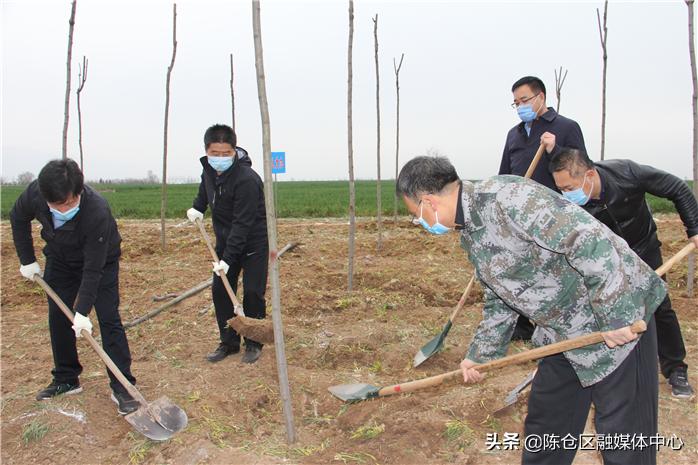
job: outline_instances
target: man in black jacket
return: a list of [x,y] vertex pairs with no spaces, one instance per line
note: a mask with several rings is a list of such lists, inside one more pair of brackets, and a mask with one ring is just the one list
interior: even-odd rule
[[[557,186],[568,200],[581,206],[628,243],[635,253],[652,268],[657,269],[662,263],[660,244],[657,235],[657,227],[645,198],[646,193],[672,200],[686,229],[688,238],[698,247],[698,204],[688,185],[677,177],[649,166],[641,165],[629,160],[609,160],[593,163],[583,151],[575,149],[563,149],[551,161],[549,167]],[[658,342],[658,352],[662,374],[667,378],[675,397],[687,398],[692,396],[693,390],[688,381],[687,375],[686,352],[678,320],[668,295],[655,313]]]
[[[78,380],[83,368],[79,363],[76,342],[83,329],[91,333],[92,325],[87,316],[94,305],[96,311],[104,350],[131,383],[136,383],[130,371],[131,357],[127,339],[118,311],[119,299],[119,263],[121,238],[107,202],[93,189],[83,184],[83,174],[73,159],[51,161],[41,171],[37,180],[31,183],[19,197],[10,213],[10,218],[14,242],[21,265],[20,272],[24,277],[33,281],[36,274],[41,275],[41,269],[36,260],[30,222],[35,218],[42,225],[41,236],[46,242],[43,252],[46,258],[45,280],[68,306],[74,310],[73,326],[56,304],[49,298],[49,327],[55,367],[52,371],[53,381],[36,396],[37,400],[45,400],[61,394],[76,394],[82,391]],[[120,415],[135,411],[140,406],[109,371],[112,400],[117,403]]]
[[[204,136],[206,155],[200,159],[203,169],[198,194],[187,214],[190,221],[203,220],[203,214],[210,205],[216,241],[216,251],[220,261],[213,266],[214,277],[212,293],[220,335],[220,343],[217,349],[206,356],[210,362],[217,362],[240,350],[240,335],[226,323],[234,316],[234,307],[217,272],[225,272],[235,292],[237,289],[238,276],[243,270],[243,308],[246,316],[261,319],[265,317],[265,295],[268,267],[268,245],[263,185],[262,180],[251,168],[251,162],[245,150],[236,146],[236,135],[230,127],[223,125],[214,125],[207,130]],[[261,354],[262,344],[245,338],[245,353],[242,359],[243,363],[255,363]]]
[[[525,76],[514,83],[512,87],[513,101],[512,106],[522,121],[508,131],[498,175],[512,174],[524,177],[541,143],[545,144],[545,154],[530,178],[553,190],[557,190],[553,179],[547,168],[548,161],[563,147],[571,147],[585,150],[583,135],[578,123],[557,113],[553,108],[546,105],[546,88],[541,79],[533,76]],[[512,339],[530,340],[535,327],[522,315],[518,320]]]

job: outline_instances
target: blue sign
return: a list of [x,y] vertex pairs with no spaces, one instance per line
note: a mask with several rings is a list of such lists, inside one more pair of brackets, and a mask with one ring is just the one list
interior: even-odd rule
[[272,164],[272,174],[281,174],[286,172],[285,152],[271,152]]

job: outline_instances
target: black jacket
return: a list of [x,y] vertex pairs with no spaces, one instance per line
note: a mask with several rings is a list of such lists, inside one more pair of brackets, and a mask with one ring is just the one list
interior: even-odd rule
[[48,206],[39,189],[38,181],[34,180],[18,198],[10,213],[10,218],[14,242],[21,265],[26,265],[36,261],[31,230],[31,220],[36,219],[42,225],[41,236],[46,242],[43,252],[48,261],[55,260],[69,268],[82,272],[82,277],[74,310],[84,315],[88,314],[95,302],[105,263],[117,261],[121,253],[120,245],[121,238],[107,201],[89,186],[85,186],[80,199],[80,209],[75,217],[58,229],[54,229],[52,217]]
[[[250,161],[244,149],[237,148],[232,167],[219,175],[208,163],[206,155],[200,159],[203,169],[198,193],[193,202],[193,208],[203,213],[209,207],[211,208],[213,226],[216,237],[216,251],[220,258],[230,265],[239,264],[243,253],[257,252],[268,249],[264,190],[261,178],[252,170]],[[246,155],[240,160],[241,153]]]
[[646,193],[671,200],[674,204],[687,230],[688,238],[698,234],[698,204],[688,185],[676,176],[646,165],[641,165],[629,160],[605,160],[594,164],[601,179],[602,188],[599,200],[591,199],[583,208],[625,240],[640,258],[648,252],[658,249],[661,244],[657,236],[657,228],[645,198]]

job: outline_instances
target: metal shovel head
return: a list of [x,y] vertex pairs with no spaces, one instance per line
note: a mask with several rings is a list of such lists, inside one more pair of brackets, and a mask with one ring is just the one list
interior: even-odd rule
[[451,320],[448,320],[441,332],[421,348],[414,357],[413,367],[416,367],[420,365],[430,357],[443,349],[445,339],[452,326]]
[[329,392],[336,397],[346,402],[356,402],[378,397],[378,395],[380,388],[369,384],[361,383],[357,383],[355,384],[347,384],[332,386],[328,388]]
[[126,421],[132,425],[136,430],[148,438],[157,441],[163,441],[168,439],[172,436],[186,427],[188,422],[186,412],[170,401],[167,397],[163,396],[148,404],[148,406],[142,406],[137,410],[125,416]]

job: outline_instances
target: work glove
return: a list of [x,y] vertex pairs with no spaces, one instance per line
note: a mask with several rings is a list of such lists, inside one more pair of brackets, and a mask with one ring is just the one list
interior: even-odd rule
[[222,271],[226,275],[230,267],[229,266],[225,261],[221,260],[217,263],[218,262],[212,262],[213,268],[213,272],[220,275],[219,272]]
[[204,214],[194,208],[189,208],[186,213],[188,218],[192,223],[196,223],[197,218],[203,222]]
[[81,337],[81,331],[86,330],[91,336],[92,328],[92,324],[89,318],[85,316],[78,312],[74,313],[74,318],[72,328],[74,330],[76,337]]
[[32,264],[24,265],[20,266],[20,272],[24,278],[34,281],[34,276],[37,274],[43,277],[43,274],[41,270],[40,265],[36,262],[30,263]]

